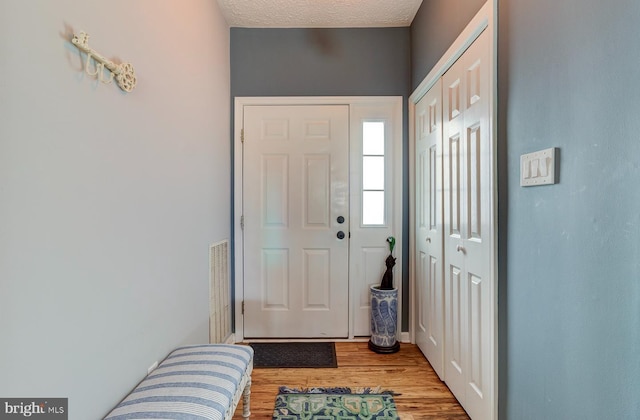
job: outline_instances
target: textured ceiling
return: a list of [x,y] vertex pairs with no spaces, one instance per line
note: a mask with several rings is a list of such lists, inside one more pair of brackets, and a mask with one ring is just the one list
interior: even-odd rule
[[423,0],[217,0],[229,25],[233,27],[248,27],[265,28],[270,27],[283,28],[306,27],[320,28],[325,27],[409,27]]

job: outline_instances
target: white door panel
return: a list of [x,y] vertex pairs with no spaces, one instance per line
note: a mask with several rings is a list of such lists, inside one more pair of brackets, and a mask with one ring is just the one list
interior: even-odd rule
[[491,262],[492,254],[491,222],[492,208],[491,196],[492,188],[492,140],[489,134],[489,35],[484,31],[443,77],[444,135],[444,186],[445,319],[447,330],[445,358],[445,381],[472,418],[477,419],[489,418],[493,402],[490,396],[490,371],[493,365],[490,345],[492,314]]
[[464,403],[466,364],[465,358],[467,345],[465,341],[466,322],[466,283],[464,279],[464,267],[465,263],[462,242],[465,198],[464,171],[464,145],[465,141],[463,127],[464,116],[460,98],[464,87],[459,68],[464,67],[464,54],[443,77],[443,88],[444,92],[443,105],[445,110],[444,129],[444,215],[445,291],[445,323],[447,327],[445,362],[445,381],[460,402]]
[[[353,336],[370,336],[370,286],[379,284],[386,269],[385,260],[389,253],[386,237],[393,236],[397,238],[394,256],[401,256],[401,226],[397,223],[398,215],[401,211],[401,193],[402,189],[400,165],[401,160],[400,107],[391,107],[387,105],[370,105],[358,104],[351,107],[351,160],[350,164],[351,176],[351,225],[350,252],[351,258],[350,275],[358,295],[354,297],[353,308]],[[383,159],[382,169],[368,178],[364,174],[363,166],[367,152],[363,145],[365,135],[363,127],[365,123],[382,124],[384,134],[383,157],[375,156],[374,158]],[[369,209],[364,199],[363,189],[380,186],[384,189],[384,199],[382,207],[384,214],[371,217],[365,214]],[[399,258],[394,269],[394,286],[399,288],[402,278],[401,263]],[[378,224],[366,224],[367,219],[381,219]]]
[[444,378],[443,364],[444,350],[444,313],[443,309],[444,297],[442,241],[442,114],[442,82],[438,81],[416,105],[415,113],[416,165],[416,242],[417,255],[416,280],[417,307],[416,342],[440,378]]
[[[244,333],[246,337],[348,337],[348,237],[349,228],[348,173],[349,106],[245,106],[244,111],[244,261],[244,300],[245,304]],[[337,222],[338,216],[346,218],[342,225]],[[342,239],[337,237],[339,230],[346,234]]]

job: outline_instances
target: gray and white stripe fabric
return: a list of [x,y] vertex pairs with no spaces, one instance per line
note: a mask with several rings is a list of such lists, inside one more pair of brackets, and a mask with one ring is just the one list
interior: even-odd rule
[[147,419],[201,420],[221,420],[231,417],[245,385],[252,371],[253,349],[249,346],[216,344],[179,347],[175,350],[122,401],[106,416],[104,420]]

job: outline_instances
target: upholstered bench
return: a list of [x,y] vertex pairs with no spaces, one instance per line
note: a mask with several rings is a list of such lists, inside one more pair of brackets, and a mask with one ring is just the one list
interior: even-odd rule
[[105,420],[145,419],[204,420],[228,420],[232,418],[241,396],[243,400],[243,417],[250,417],[250,397],[251,374],[253,366],[253,350],[250,346],[217,344],[180,347],[168,355],[157,368],[146,377],[106,416]]

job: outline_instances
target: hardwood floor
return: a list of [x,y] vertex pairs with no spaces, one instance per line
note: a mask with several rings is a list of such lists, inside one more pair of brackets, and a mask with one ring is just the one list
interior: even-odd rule
[[[401,344],[401,349],[398,353],[386,355],[377,354],[370,351],[366,342],[340,342],[335,344],[339,368],[315,369],[276,369],[254,368],[252,376],[251,399],[251,419],[271,419],[278,387],[284,385],[292,387],[333,387],[337,386],[360,387],[380,386],[402,395],[393,396],[401,419],[429,419],[460,420],[469,418],[447,387],[439,379],[416,345]],[[233,419],[241,419],[242,403],[240,403]]]

